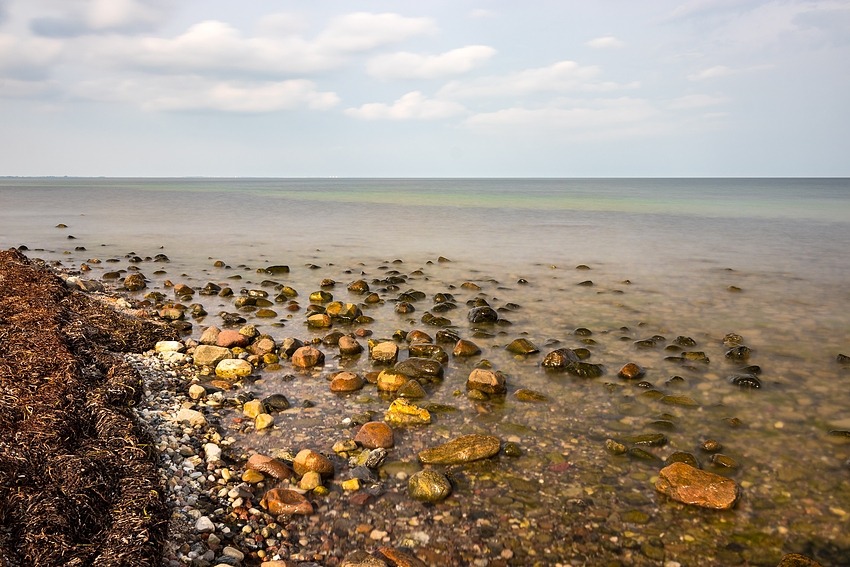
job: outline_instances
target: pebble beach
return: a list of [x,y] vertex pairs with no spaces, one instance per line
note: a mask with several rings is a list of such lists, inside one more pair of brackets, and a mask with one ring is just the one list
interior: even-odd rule
[[288,565],[845,565],[850,554],[850,423],[846,419],[848,365],[841,285],[739,262],[693,260],[659,272],[652,257],[643,265],[578,253],[562,254],[556,261],[470,259],[461,250],[380,256],[353,245],[271,254],[262,249],[234,257],[232,246],[203,257],[145,243],[134,249],[97,245],[106,238],[79,232],[72,222],[51,227],[50,247],[21,247],[61,275],[66,287],[163,326],[170,333],[149,350],[123,356],[144,378],[144,395],[133,410],[153,436],[170,518],[164,553],[165,565]]

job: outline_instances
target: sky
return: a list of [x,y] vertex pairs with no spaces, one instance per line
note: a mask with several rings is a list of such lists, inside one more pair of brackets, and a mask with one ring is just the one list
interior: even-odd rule
[[721,177],[850,176],[850,0],[528,0],[341,1],[229,0],[0,0],[0,175],[28,176],[415,177]]

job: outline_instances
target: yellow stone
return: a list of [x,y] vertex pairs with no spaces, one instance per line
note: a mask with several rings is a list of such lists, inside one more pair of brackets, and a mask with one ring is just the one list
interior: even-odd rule
[[431,421],[430,413],[424,408],[420,408],[403,398],[398,398],[392,402],[385,415],[385,421],[397,425],[406,425],[429,424]]
[[242,481],[246,482],[250,484],[255,484],[264,480],[264,476],[257,471],[251,470],[247,470],[241,477]]
[[360,481],[356,478],[351,478],[353,479],[346,480],[341,483],[343,490],[348,491],[355,491],[360,489]]
[[302,477],[299,483],[299,487],[303,490],[313,490],[321,485],[321,475],[314,471],[307,471]]
[[273,416],[265,413],[260,413],[255,419],[255,428],[258,430],[266,429],[274,425],[274,420]]
[[253,419],[264,412],[262,402],[259,400],[253,400],[246,402],[243,406],[243,415],[249,418]]

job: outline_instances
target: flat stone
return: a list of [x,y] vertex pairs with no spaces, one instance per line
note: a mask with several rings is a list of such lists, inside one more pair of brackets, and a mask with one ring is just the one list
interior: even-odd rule
[[378,374],[377,381],[377,386],[378,390],[389,392],[397,392],[409,379],[406,375],[394,369],[384,369]]
[[507,351],[515,354],[524,355],[532,354],[540,352],[537,346],[527,339],[523,338],[516,339],[506,346]]
[[500,448],[500,441],[499,437],[477,434],[471,434],[459,437],[442,445],[421,451],[418,456],[420,461],[426,464],[460,464],[491,457],[498,453]]
[[394,370],[410,378],[425,381],[435,381],[442,378],[444,371],[442,365],[436,360],[427,358],[415,357],[411,357],[395,365]]
[[460,339],[454,346],[452,354],[456,357],[468,357],[477,355],[481,353],[481,348],[471,341]]
[[304,496],[292,490],[276,488],[268,491],[260,501],[260,505],[268,510],[270,514],[275,516],[280,515],[309,515],[313,513],[313,506]]
[[676,462],[662,469],[655,484],[656,490],[679,502],[711,509],[723,510],[733,508],[740,495],[740,488],[734,480],[699,469],[682,462]]

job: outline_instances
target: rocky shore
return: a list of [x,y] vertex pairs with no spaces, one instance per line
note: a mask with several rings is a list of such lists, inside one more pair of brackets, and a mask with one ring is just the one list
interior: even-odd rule
[[[99,474],[101,484],[82,499],[67,489],[52,492],[82,507],[74,522],[97,522],[97,512],[135,506],[138,524],[96,525],[48,557],[38,555],[36,531],[23,531],[17,522],[38,509],[11,495],[0,506],[0,546],[7,565],[54,565],[70,557],[107,565],[163,565],[238,566],[600,565],[839,565],[844,541],[812,550],[809,533],[734,531],[734,524],[752,522],[754,507],[773,487],[741,473],[741,462],[708,432],[726,432],[730,439],[746,424],[717,404],[708,403],[706,391],[684,387],[722,359],[724,396],[758,394],[765,381],[743,336],[731,333],[702,344],[684,334],[671,338],[620,328],[615,343],[629,342],[634,359],[608,354],[592,329],[576,328],[570,347],[551,340],[541,346],[511,328],[511,318],[522,306],[489,298],[473,280],[427,294],[411,286],[419,274],[384,268],[379,278],[317,279],[315,289],[299,290],[284,283],[290,267],[274,264],[257,271],[263,281],[234,291],[221,278],[204,286],[170,281],[163,270],[157,286],[139,270],[99,272],[93,260],[57,277],[11,250],[3,253],[0,286],[0,335],[7,344],[24,345],[3,352],[3,401],[17,417],[7,429],[26,423],[11,377],[23,374],[19,366],[54,319],[60,329],[77,329],[66,362],[101,389],[65,393],[82,402],[88,420],[101,390],[112,410],[131,420],[121,446],[138,450],[103,458],[96,471],[69,458],[70,451],[53,444],[49,448],[80,476]],[[532,372],[582,388],[596,383],[593,394],[615,400],[601,409],[613,419],[587,424],[577,410],[521,377]],[[64,477],[38,472],[46,453],[30,457],[26,475],[17,474],[20,447],[3,435],[1,484],[19,495],[70,482]],[[120,472],[143,479],[150,498],[141,508],[121,482]],[[111,529],[127,531],[127,548],[137,555],[107,559]],[[548,434],[545,423],[554,416],[574,426],[572,435]],[[159,473],[131,474],[121,457],[156,466]],[[662,380],[645,361],[649,357],[677,373]],[[695,412],[713,425],[684,435]],[[841,524],[849,517],[839,505],[825,507]],[[117,391],[114,376],[130,376],[137,388],[127,394],[129,377]],[[72,520],[45,516],[40,529]],[[49,289],[41,295],[31,293],[34,278]],[[53,371],[34,368],[31,385]],[[846,430],[829,431],[842,449]],[[57,401],[38,415],[67,410]],[[593,288],[593,281],[579,277],[579,289]],[[818,510],[817,502],[805,501],[798,509]],[[165,256],[129,262],[168,262]],[[101,496],[100,509],[91,505],[92,493]],[[214,320],[212,306],[226,305]],[[128,330],[131,319],[145,332]]]

